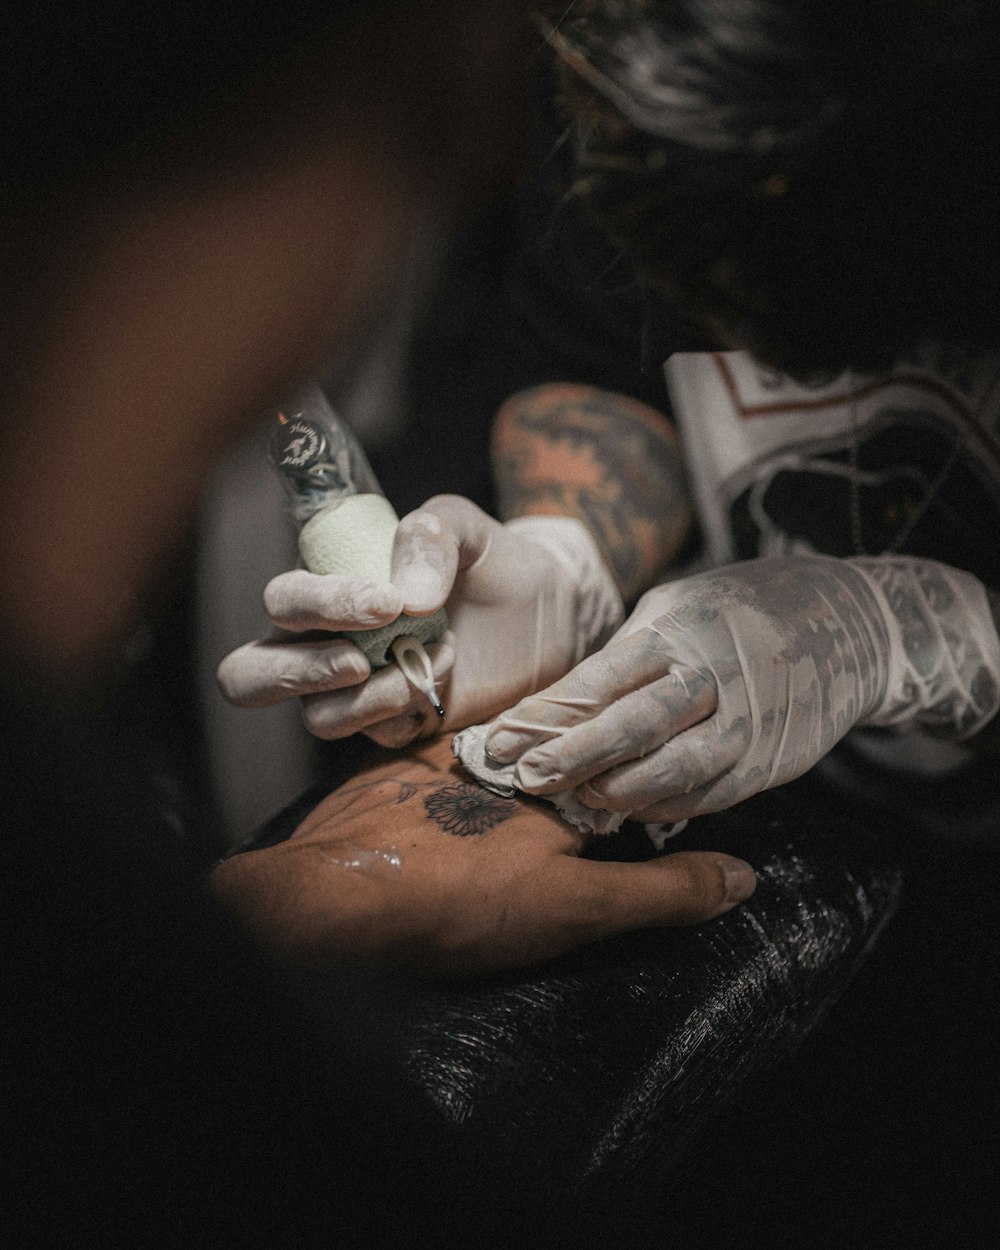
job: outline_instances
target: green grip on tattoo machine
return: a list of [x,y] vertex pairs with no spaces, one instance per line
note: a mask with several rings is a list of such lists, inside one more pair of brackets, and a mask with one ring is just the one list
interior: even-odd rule
[[[278,409],[268,452],[290,498],[292,515],[300,526],[298,545],[304,566],[312,573],[361,576],[386,581],[390,580],[393,543],[399,517],[384,495],[357,439],[338,418],[319,389],[312,386]],[[397,662],[409,681],[426,695],[441,718],[445,713],[436,695],[430,661],[423,644],[439,641],[448,627],[447,616],[442,608],[427,618],[402,614],[387,625],[373,630],[345,631],[337,635],[348,639],[364,653],[374,670]]]

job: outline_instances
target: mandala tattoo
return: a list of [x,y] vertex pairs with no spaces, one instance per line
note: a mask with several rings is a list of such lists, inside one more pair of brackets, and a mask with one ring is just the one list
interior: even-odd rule
[[440,788],[424,799],[424,806],[427,816],[440,826],[443,830],[456,836],[482,835],[514,814],[518,806],[517,801],[496,795],[480,787],[464,783],[459,783]]

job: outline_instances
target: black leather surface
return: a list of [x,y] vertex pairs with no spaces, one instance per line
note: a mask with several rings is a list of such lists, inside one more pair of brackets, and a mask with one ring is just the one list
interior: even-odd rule
[[[676,845],[721,849],[746,856],[759,874],[754,898],[729,915],[697,928],[639,932],[587,947],[552,963],[505,976],[428,983],[402,992],[386,1020],[384,999],[372,1013],[371,1028],[394,1033],[402,1080],[425,1105],[428,1127],[450,1144],[456,1213],[481,1205],[487,1225],[495,1218],[497,1245],[538,1236],[537,1244],[660,1245],[673,1195],[696,1182],[684,1162],[693,1143],[709,1141],[714,1120],[736,1095],[798,1048],[840,996],[895,909],[901,873],[881,842],[839,819],[802,783],[752,799],[735,810],[692,822]],[[300,987],[321,1032],[324,1012],[334,1029],[343,1004],[318,976]],[[641,830],[627,825],[617,837],[595,844],[594,855],[632,859],[652,853]],[[261,832],[259,843],[287,836],[312,794]]]

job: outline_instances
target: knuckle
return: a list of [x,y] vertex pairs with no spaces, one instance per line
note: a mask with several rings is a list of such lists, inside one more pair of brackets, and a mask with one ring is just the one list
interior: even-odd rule
[[675,891],[683,916],[700,916],[716,911],[725,896],[725,882],[721,867],[707,860],[679,855],[674,857],[673,870]]
[[645,615],[652,608],[660,612],[669,593],[666,589],[658,587],[647,591],[641,595],[636,604],[634,611],[635,615]]
[[599,811],[630,813],[635,805],[630,796],[621,793],[613,782],[586,782],[579,786],[576,792],[576,798],[586,806]]
[[645,626],[607,646],[591,657],[591,661],[600,661],[600,671],[605,681],[620,689],[631,689],[635,687],[637,669],[647,682],[668,671],[670,660],[662,635],[652,628]]
[[272,690],[284,692],[287,696],[317,694],[332,691],[351,683],[352,677],[359,667],[350,655],[344,655],[344,648],[334,648],[315,651],[311,649],[301,651],[293,646],[288,646],[275,656],[280,660],[281,667],[275,669],[269,680]]
[[361,651],[349,645],[330,648],[321,654],[320,670],[317,676],[321,679],[328,679],[337,684],[353,684],[366,678],[371,670],[369,663]]
[[670,666],[669,675],[676,687],[681,690],[693,705],[706,708],[715,708],[718,703],[719,686],[715,673],[709,668],[704,666],[695,668],[687,664],[675,663]]
[[275,691],[279,691],[290,697],[302,694],[314,684],[307,681],[303,681],[300,673],[286,670],[275,675],[272,682],[272,686]]
[[343,717],[336,715],[328,699],[303,699],[301,706],[302,719],[309,733],[320,739],[334,739],[346,736],[354,731],[354,726]]
[[385,582],[370,578],[363,578],[350,586],[345,596],[343,610],[344,618],[363,627],[380,625],[400,612],[402,605],[398,590]]

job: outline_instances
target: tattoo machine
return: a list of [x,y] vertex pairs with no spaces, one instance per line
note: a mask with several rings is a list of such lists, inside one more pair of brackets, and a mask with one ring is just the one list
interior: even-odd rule
[[[299,527],[299,552],[307,570],[313,573],[360,576],[390,581],[392,552],[398,517],[380,487],[361,445],[347,426],[337,416],[318,387],[309,387],[273,411],[275,423],[269,446],[269,456],[284,485],[290,500],[290,512]],[[419,618],[402,614],[386,626],[370,630],[344,631],[340,635],[358,646],[375,670],[395,661],[410,683],[428,698],[440,718],[446,714],[437,696],[432,669],[424,644],[439,641],[447,628],[447,616],[442,608],[430,616]]]

